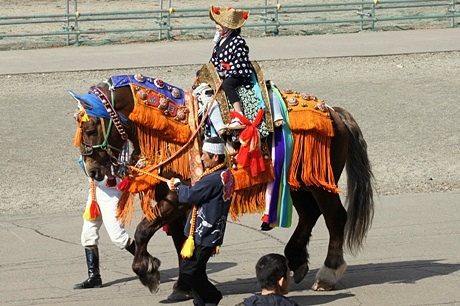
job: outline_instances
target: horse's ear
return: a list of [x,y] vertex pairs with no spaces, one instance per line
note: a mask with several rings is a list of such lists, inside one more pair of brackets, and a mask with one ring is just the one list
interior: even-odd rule
[[81,96],[77,94],[70,90],[68,90],[68,92],[77,102],[82,104],[85,109],[92,109],[93,107],[92,105],[85,101],[85,99]]
[[84,101],[80,101],[85,109],[92,109],[93,107],[93,106],[89,104]]

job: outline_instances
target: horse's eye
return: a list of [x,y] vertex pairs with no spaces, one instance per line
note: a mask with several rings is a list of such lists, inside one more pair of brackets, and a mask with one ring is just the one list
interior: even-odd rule
[[94,136],[97,134],[97,130],[95,129],[93,130],[88,130],[84,133],[89,137]]

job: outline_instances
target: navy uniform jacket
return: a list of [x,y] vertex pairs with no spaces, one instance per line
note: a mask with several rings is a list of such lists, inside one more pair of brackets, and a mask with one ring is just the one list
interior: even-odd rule
[[[229,168],[223,168],[204,176],[192,186],[179,185],[178,190],[177,189],[179,202],[198,206],[194,236],[195,244],[201,246],[214,247],[222,244],[226,225],[226,222],[235,185],[233,176]],[[191,215],[190,213],[183,233],[188,237],[189,236]]]
[[[224,41],[222,45],[216,44],[213,51],[210,61],[216,68],[217,72],[224,77],[232,77],[250,80],[252,70],[252,66],[249,60],[249,48],[243,38],[235,32],[232,32]],[[222,62],[229,64],[230,69],[226,69]]]

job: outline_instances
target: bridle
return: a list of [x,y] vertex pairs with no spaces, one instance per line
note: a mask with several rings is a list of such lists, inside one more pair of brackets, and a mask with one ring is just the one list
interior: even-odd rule
[[116,159],[112,151],[113,150],[120,152],[123,150],[120,148],[115,147],[109,144],[108,141],[112,127],[112,120],[110,120],[107,129],[105,127],[105,122],[104,118],[98,118],[101,122],[102,129],[103,131],[104,139],[102,143],[98,145],[94,145],[88,144],[83,141],[82,142],[80,147],[80,151],[82,156],[89,156],[93,154],[95,149],[100,149],[106,151],[108,155],[109,155],[111,159]]
[[122,152],[123,148],[118,148],[111,145],[108,142],[112,130],[112,126],[116,128],[120,135],[121,139],[125,141],[128,140],[128,135],[126,131],[122,121],[115,108],[114,89],[113,85],[106,80],[104,83],[107,84],[111,93],[111,99],[109,100],[102,90],[97,87],[92,87],[89,91],[97,96],[104,106],[110,117],[107,129],[105,127],[105,123],[104,118],[99,118],[103,131],[104,139],[102,143],[98,145],[92,145],[85,143],[82,141],[80,149],[82,156],[89,156],[93,154],[95,149],[100,149],[106,151],[110,158],[112,164],[118,165],[118,158],[113,154],[112,150]]

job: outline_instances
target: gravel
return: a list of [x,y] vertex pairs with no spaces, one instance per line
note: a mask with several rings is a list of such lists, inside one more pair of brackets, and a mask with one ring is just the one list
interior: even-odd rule
[[[368,145],[368,151],[376,180],[376,191],[378,195],[460,191],[460,131],[459,124],[460,113],[458,89],[460,70],[460,52],[439,53],[402,55],[394,56],[303,59],[259,62],[266,78],[274,81],[280,89],[292,89],[316,95],[332,106],[341,106],[350,111],[360,125]],[[0,123],[0,167],[4,174],[1,180],[0,215],[22,214],[57,213],[82,211],[89,186],[77,162],[79,156],[78,149],[73,148],[72,141],[76,125],[73,118],[75,103],[65,90],[70,89],[83,94],[92,85],[111,75],[138,73],[162,79],[186,90],[190,88],[195,72],[202,65],[158,67],[141,70],[116,70],[0,76],[0,111],[2,119]],[[346,180],[342,179],[340,186],[343,190]]]
[[[352,113],[360,125],[368,145],[368,151],[376,180],[377,195],[460,191],[460,113],[458,87],[460,83],[460,52],[439,53],[368,57],[323,58],[259,62],[266,78],[275,82],[280,89],[291,89],[316,95],[332,106],[341,106]],[[83,94],[93,85],[112,75],[138,73],[162,79],[186,90],[190,88],[196,71],[201,65],[157,67],[140,70],[116,70],[0,76],[0,167],[4,174],[0,182],[0,215],[54,213],[83,211],[89,185],[77,162],[80,153],[71,145],[76,125],[73,117],[75,103],[66,91],[70,89]],[[65,0],[35,0],[31,2],[16,0],[0,0],[4,16],[54,14],[65,14]],[[101,12],[126,10],[126,0],[99,1],[91,0],[78,0],[78,9],[82,12]],[[38,47],[37,39],[30,38],[0,39],[0,49]],[[142,0],[130,3],[130,10],[158,9],[161,1]],[[209,2],[192,0],[170,1],[175,8],[207,7]],[[237,0],[216,0],[212,4],[238,7],[246,4]],[[62,24],[38,24],[35,30],[58,31]],[[2,27],[5,34],[26,28]],[[344,175],[339,186],[345,191],[346,180]],[[290,0],[282,4],[305,3],[300,0]],[[415,27],[431,27],[429,22]],[[259,1],[252,4],[261,6],[265,1]],[[333,0],[317,0],[325,3]],[[70,1],[72,13],[74,1]],[[118,21],[119,26],[123,26],[123,21]]]

